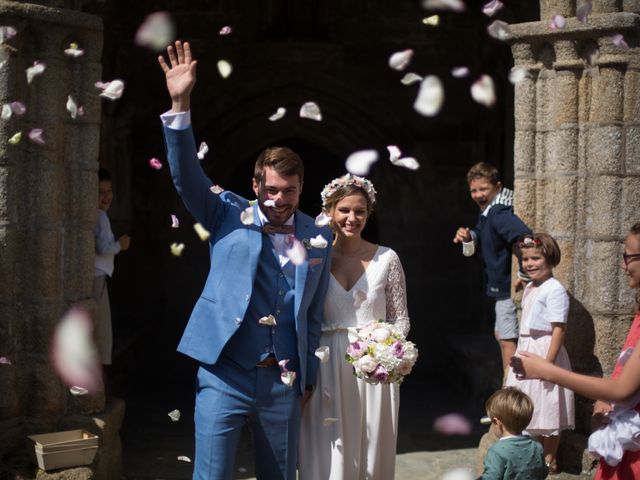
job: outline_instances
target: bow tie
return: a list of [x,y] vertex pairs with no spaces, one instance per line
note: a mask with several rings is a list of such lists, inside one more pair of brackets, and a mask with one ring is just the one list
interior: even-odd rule
[[295,225],[274,225],[270,223],[266,223],[268,224],[263,225],[262,229],[263,233],[270,234],[283,234],[287,235],[295,233]]

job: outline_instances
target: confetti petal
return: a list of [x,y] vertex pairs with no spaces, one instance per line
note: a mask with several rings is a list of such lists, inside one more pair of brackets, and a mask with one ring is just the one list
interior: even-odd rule
[[10,57],[10,53],[9,52],[6,48],[1,45],[0,46],[0,68],[2,68],[8,61]]
[[470,422],[467,418],[460,414],[455,413],[451,413],[435,418],[433,425],[433,430],[444,435],[469,435],[472,431],[472,427]]
[[332,396],[327,387],[323,387],[323,399],[326,403],[327,402],[331,401],[332,397]]
[[406,50],[397,52],[392,54],[389,59],[388,63],[390,68],[400,71],[404,70],[408,66],[415,52],[411,49]]
[[70,114],[72,119],[76,119],[77,117],[81,116],[85,113],[84,112],[83,108],[78,106],[74,99],[69,95],[68,98],[66,105],[66,109]]
[[403,157],[391,162],[393,165],[406,168],[412,170],[416,170],[420,168],[420,165],[418,161],[413,157]]
[[444,91],[443,86],[439,78],[433,75],[429,75],[422,81],[418,95],[413,106],[417,112],[425,116],[435,116],[441,109],[444,99]]
[[445,472],[441,478],[441,480],[472,480],[475,478],[469,469],[461,468],[458,468]]
[[286,113],[286,108],[282,107],[279,107],[276,112],[269,117],[269,120],[273,122],[277,121],[284,117]]
[[321,212],[315,219],[315,226],[320,227],[326,226],[330,224],[331,220],[331,217],[326,214],[327,213]]
[[319,359],[321,363],[326,363],[329,361],[330,355],[330,348],[327,346],[319,346],[315,351],[315,356]]
[[356,308],[360,306],[366,299],[368,294],[364,291],[360,289],[356,289],[353,294],[354,298],[354,305]]
[[225,79],[229,77],[232,72],[233,68],[231,64],[227,61],[223,59],[217,62],[217,66],[220,76]]
[[515,85],[520,82],[526,78],[531,78],[531,75],[528,70],[524,67],[514,66],[511,70],[508,77],[510,82]]
[[378,160],[378,154],[376,150],[368,149],[366,150],[362,150],[355,152],[348,157],[345,163],[347,171],[354,175],[360,176],[364,176],[368,174],[371,166],[374,163]]
[[0,26],[0,43],[3,43],[11,38],[16,35],[17,31],[14,27],[10,26]]
[[463,78],[469,75],[469,68],[465,66],[459,66],[461,67],[456,67],[451,70],[451,73],[453,77],[458,78]]
[[584,0],[581,5],[577,7],[576,12],[576,16],[578,20],[584,24],[588,23],[588,18],[592,11],[592,4],[591,0]]
[[491,0],[483,6],[482,10],[484,14],[490,17],[491,17],[504,7],[504,4],[499,0]]
[[389,153],[389,159],[392,163],[400,158],[401,154],[401,152],[399,148],[395,145],[389,145],[388,144],[387,149]]
[[552,19],[551,23],[550,24],[550,28],[553,30],[560,29],[564,28],[566,24],[566,20],[564,16],[560,15],[555,15]]
[[168,413],[169,418],[174,422],[178,422],[179,421],[181,417],[181,412],[177,409],[175,409]]
[[117,79],[110,82],[96,82],[95,86],[103,91],[100,94],[101,97],[106,98],[110,100],[114,100],[118,99],[122,96],[124,89],[125,83],[121,80]]
[[191,459],[187,456],[178,456],[177,459],[179,461],[185,462],[187,463],[191,463]]
[[402,85],[409,85],[420,81],[424,78],[412,72],[408,72],[410,73],[405,74],[401,80]]
[[15,101],[16,102],[12,102],[9,104],[12,111],[14,113],[17,115],[22,115],[26,112],[26,108],[25,104],[21,102]]
[[2,356],[1,358],[0,356],[0,365],[12,365],[11,361],[6,357]]
[[72,42],[67,49],[64,50],[64,54],[71,57],[76,58],[80,57],[84,54],[84,50],[79,48],[78,44],[74,42]]
[[437,26],[439,25],[440,19],[439,15],[434,15],[427,17],[423,18],[422,23],[426,25],[433,26]]
[[275,201],[271,199],[268,199],[263,202],[263,206],[271,208],[276,207],[276,203]]
[[254,222],[254,211],[252,206],[247,207],[244,211],[242,211],[240,216],[241,222],[245,225],[252,225]]
[[286,255],[291,261],[294,265],[298,266],[304,263],[307,257],[307,253],[303,243],[294,237],[292,239],[292,247],[285,250]]
[[3,120],[9,120],[13,113],[13,111],[11,108],[10,104],[5,104],[2,106],[2,110],[0,116]]
[[219,34],[219,35],[223,36],[228,35],[232,33],[232,27],[228,26],[224,26],[220,29]]
[[148,163],[150,167],[154,169],[155,170],[160,170],[162,167],[163,166],[160,160],[154,157],[154,158],[149,159]]
[[35,129],[31,129],[28,133],[28,136],[29,140],[36,144],[40,145],[44,145],[46,143],[45,142],[42,136],[43,134],[43,130],[39,128],[33,128]]
[[179,228],[179,221],[178,217],[174,214],[171,214],[171,222],[172,220],[171,228]]
[[277,324],[275,317],[273,315],[269,314],[268,316],[265,316],[259,319],[258,322],[260,325],[271,326],[276,326]]
[[619,46],[626,49],[629,49],[629,45],[627,43],[624,39],[624,35],[618,33],[611,36],[611,40],[614,45]]
[[218,185],[213,185],[210,187],[210,191],[215,194],[219,194],[223,192],[224,190],[223,188]]
[[72,395],[79,396],[85,395],[89,393],[89,392],[86,388],[78,386],[72,386],[69,390]]
[[206,154],[208,153],[209,149],[208,145],[205,142],[201,142],[199,149],[197,153],[197,157],[201,160],[203,160]]
[[295,371],[289,371],[281,373],[281,380],[283,384],[289,387],[293,387],[297,375]]
[[300,110],[299,114],[300,118],[305,118],[317,121],[322,121],[322,114],[320,109],[318,105],[314,102],[310,101],[303,104]]
[[337,422],[338,420],[337,418],[331,417],[327,417],[323,419],[323,426],[325,426],[325,427],[333,424]]
[[325,249],[328,245],[328,241],[320,234],[319,234],[315,237],[310,239],[309,244],[314,248]]
[[511,38],[512,34],[509,26],[507,23],[500,20],[495,20],[487,27],[487,31],[490,36],[499,40],[503,41]]
[[161,51],[173,42],[175,35],[175,27],[169,13],[161,11],[148,15],[138,29],[135,36],[135,40],[136,45],[149,48],[155,51]]
[[477,102],[487,107],[491,107],[496,101],[493,81],[491,77],[485,74],[480,77],[471,87],[471,97]]
[[41,75],[45,71],[46,67],[46,63],[35,61],[32,66],[26,69],[26,73],[27,79],[28,84],[32,84],[31,83],[35,77]]
[[457,12],[461,12],[465,10],[465,3],[461,0],[423,0],[422,4],[423,8],[433,10],[451,10]]
[[22,136],[22,132],[18,132],[8,139],[8,143],[12,145],[16,145],[21,142]]
[[170,248],[171,254],[177,257],[181,256],[182,253],[185,247],[184,243],[171,243]]
[[203,227],[200,223],[194,223],[193,227],[199,237],[201,241],[207,241],[210,237],[210,232]]

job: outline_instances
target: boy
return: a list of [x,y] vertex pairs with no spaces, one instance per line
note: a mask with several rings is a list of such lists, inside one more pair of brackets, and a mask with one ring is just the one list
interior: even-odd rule
[[[464,256],[472,256],[475,251],[475,245],[479,243],[487,277],[487,295],[496,299],[495,308],[495,336],[500,346],[504,371],[508,367],[510,358],[515,354],[518,336],[518,326],[515,305],[511,299],[511,256],[514,243],[522,236],[532,232],[513,212],[513,192],[502,186],[497,168],[481,161],[472,167],[466,175],[471,197],[481,209],[477,225],[472,229],[461,227],[456,232],[454,243],[462,243]],[[525,276],[519,272],[519,276],[526,280]]]
[[542,445],[531,437],[522,435],[522,431],[526,428],[532,417],[534,407],[529,397],[519,390],[513,387],[508,387],[497,391],[486,402],[487,415],[491,420],[491,427],[500,439],[489,448],[484,460],[484,471],[479,480],[500,480],[504,479],[517,480],[541,480],[547,477],[548,468],[545,463]]

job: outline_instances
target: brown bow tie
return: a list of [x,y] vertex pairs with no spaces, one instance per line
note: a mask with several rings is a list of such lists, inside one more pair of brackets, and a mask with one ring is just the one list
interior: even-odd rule
[[295,229],[294,225],[274,225],[270,223],[266,223],[268,224],[263,225],[262,229],[263,233],[270,234],[284,234],[289,235],[295,233]]

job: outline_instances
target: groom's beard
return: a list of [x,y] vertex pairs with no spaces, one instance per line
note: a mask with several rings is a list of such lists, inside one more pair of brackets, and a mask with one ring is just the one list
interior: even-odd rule
[[298,206],[298,204],[292,205],[288,204],[282,205],[275,207],[265,207],[261,201],[260,205],[260,209],[271,224],[276,225],[281,225],[285,223],[294,213]]

